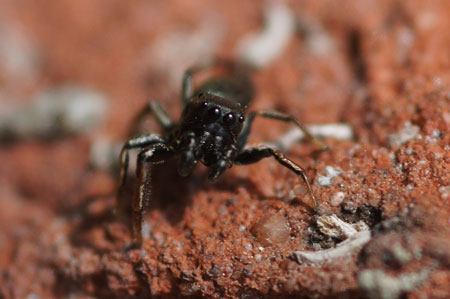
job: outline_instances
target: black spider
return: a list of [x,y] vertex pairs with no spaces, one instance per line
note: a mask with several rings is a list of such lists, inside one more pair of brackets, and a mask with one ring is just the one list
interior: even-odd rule
[[[182,97],[183,111],[179,123],[174,123],[157,101],[151,101],[139,115],[138,120],[151,112],[164,130],[164,135],[154,134],[149,134],[128,140],[122,148],[120,159],[121,167],[119,193],[125,184],[129,161],[128,150],[135,148],[143,148],[138,155],[136,175],[138,181],[136,194],[133,203],[133,229],[137,242],[141,243],[141,227],[143,206],[150,200],[151,185],[148,164],[162,162],[174,155],[178,156],[178,173],[184,177],[190,174],[198,161],[209,167],[208,181],[216,181],[223,172],[234,164],[246,165],[254,163],[266,157],[274,157],[279,163],[301,176],[314,202],[314,208],[317,209],[317,202],[307,178],[305,171],[275,148],[262,146],[244,148],[250,133],[251,125],[256,115],[293,123],[302,130],[307,137],[324,147],[321,143],[314,139],[296,119],[289,115],[275,111],[256,111],[246,114],[246,110],[253,96],[253,88],[246,67],[223,60],[216,61],[193,67],[185,72],[182,89]],[[194,90],[193,85],[193,77],[195,73],[209,69],[213,66],[221,71]]]

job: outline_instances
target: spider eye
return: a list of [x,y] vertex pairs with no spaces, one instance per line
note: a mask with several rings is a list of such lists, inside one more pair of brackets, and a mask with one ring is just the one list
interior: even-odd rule
[[223,122],[226,126],[230,126],[233,125],[236,119],[236,117],[234,113],[230,112],[231,113],[227,113],[223,118]]
[[221,114],[221,111],[219,107],[215,106],[209,109],[207,113],[207,117],[208,121],[215,121],[220,118]]
[[207,101],[203,101],[201,104],[202,107],[204,108],[208,107],[208,102]]
[[238,118],[238,120],[241,124],[242,123],[245,121],[245,117],[242,115],[241,114]]

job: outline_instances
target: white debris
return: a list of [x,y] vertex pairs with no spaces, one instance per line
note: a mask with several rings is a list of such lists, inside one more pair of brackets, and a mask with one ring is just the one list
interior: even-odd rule
[[[354,137],[354,133],[352,128],[350,125],[342,123],[333,123],[331,124],[311,124],[305,126],[308,131],[313,137],[317,138],[321,138],[328,137],[343,140],[352,140]],[[283,151],[287,151],[294,145],[304,139],[305,137],[302,131],[297,128],[292,128],[280,138],[276,141],[268,145],[271,145]]]
[[450,186],[440,186],[438,190],[441,195],[441,198],[445,200],[445,199],[449,199],[450,197]]
[[434,129],[432,132],[432,136],[437,140],[439,140],[439,137],[440,139],[442,133],[441,132],[439,129]]
[[38,299],[42,298],[37,294],[33,293],[31,293],[27,295],[26,298],[27,299]]
[[266,1],[266,7],[265,11],[266,21],[265,28],[260,32],[251,34],[245,37],[241,40],[236,49],[237,55],[239,59],[259,68],[262,68],[267,65],[275,59],[280,56],[294,35],[295,34],[296,24],[294,15],[284,1]]
[[358,250],[370,240],[371,234],[368,226],[362,221],[355,224],[350,224],[345,222],[334,215],[325,215],[318,217],[317,222],[320,231],[326,235],[334,238],[343,239],[347,239],[340,243],[334,248],[317,251],[294,251],[291,256],[291,257],[300,264],[303,262],[319,263],[328,262],[334,259],[352,255],[355,250]]
[[7,138],[12,138],[17,139],[31,137],[51,137],[62,134],[70,134],[84,132],[91,130],[94,126],[98,125],[106,111],[106,102],[103,95],[90,89],[74,86],[63,86],[48,90],[37,95],[29,102],[25,106],[19,107],[11,107],[3,111],[2,115],[0,115],[0,139]]
[[388,137],[388,141],[390,146],[393,147],[398,147],[404,144],[410,140],[416,138],[419,132],[420,132],[420,128],[417,126],[412,124],[409,121],[404,124],[404,126],[399,132],[390,134]]
[[37,48],[30,37],[26,35],[24,30],[21,29],[19,24],[15,24],[16,20],[8,19],[0,25],[0,69],[4,74],[8,84],[13,84],[18,81],[23,85],[27,81],[33,80],[38,76],[39,68],[39,61],[40,61]]
[[143,59],[146,65],[152,64],[153,67],[167,75],[171,86],[178,89],[181,84],[181,79],[186,69],[200,62],[200,63],[213,57],[215,51],[220,45],[223,39],[225,30],[223,20],[219,14],[212,14],[203,17],[195,30],[188,30],[184,28],[175,28],[170,32],[165,31],[151,43],[151,48]]
[[335,259],[345,257],[353,254],[357,250],[361,248],[370,240],[371,234],[369,230],[364,230],[354,234],[348,239],[340,243],[334,248],[329,249],[325,250],[315,251],[294,251],[290,257],[300,264],[304,262],[318,263],[331,262]]
[[297,26],[298,29],[304,38],[305,43],[307,48],[311,54],[318,56],[323,56],[328,54],[335,48],[335,44],[332,38],[322,25],[313,18],[309,17],[305,15],[301,15],[303,16],[298,17]]
[[396,36],[396,58],[399,64],[401,63],[405,63],[407,61],[411,47],[414,43],[416,37],[412,28],[405,26],[403,26],[398,29]]
[[406,274],[400,275],[397,277],[392,276],[381,270],[364,270],[359,273],[358,278],[358,283],[361,288],[364,289],[369,298],[386,299],[398,298],[405,292],[413,290],[428,278],[429,271],[426,269],[418,273]]
[[326,171],[326,175],[325,176],[319,175],[318,178],[318,184],[321,186],[330,187],[333,179],[338,176],[343,172],[340,168],[336,167],[326,166],[325,171]]
[[316,222],[320,231],[327,236],[339,239],[346,239],[357,233],[358,231],[362,231],[369,230],[369,228],[362,220],[356,224],[351,224],[344,221],[335,215],[323,215],[319,216]]

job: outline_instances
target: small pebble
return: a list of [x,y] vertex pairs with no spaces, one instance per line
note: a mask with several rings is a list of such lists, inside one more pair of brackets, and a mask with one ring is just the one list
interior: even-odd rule
[[284,243],[289,240],[290,234],[290,230],[288,224],[286,220],[283,216],[276,214],[264,217],[261,219],[252,227],[251,232],[255,237],[262,245],[267,246],[275,245]]
[[346,193],[338,191],[340,192],[335,193],[332,197],[330,204],[335,207],[340,205],[344,199],[345,198],[345,194]]
[[441,186],[439,189],[440,194],[442,199],[446,199],[450,198],[450,186]]

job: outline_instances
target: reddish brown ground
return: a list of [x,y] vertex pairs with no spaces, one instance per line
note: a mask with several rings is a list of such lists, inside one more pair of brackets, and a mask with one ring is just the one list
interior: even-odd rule
[[[290,7],[301,22],[318,24],[331,42],[325,54],[315,53],[308,45],[308,36],[296,35],[281,56],[254,76],[258,95],[252,108],[276,108],[289,111],[305,123],[348,122],[357,133],[354,141],[325,140],[331,150],[313,157],[314,146],[300,143],[288,155],[307,169],[323,213],[337,213],[370,204],[382,211],[382,220],[396,219],[396,224],[376,229],[371,240],[359,254],[320,265],[298,264],[289,257],[293,251],[317,250],[313,213],[307,206],[308,200],[291,201],[288,192],[298,184],[294,176],[270,159],[248,167],[232,167],[217,184],[207,185],[203,168],[187,179],[180,178],[170,166],[159,167],[155,185],[155,200],[147,215],[150,226],[150,236],[140,249],[128,249],[131,238],[126,221],[113,216],[116,175],[101,171],[86,171],[91,139],[102,136],[123,141],[132,118],[149,97],[160,99],[175,118],[180,112],[178,83],[183,69],[210,52],[229,57],[237,43],[245,34],[263,25],[262,2],[234,1],[71,1],[10,1],[0,3],[1,25],[20,26],[39,48],[39,75],[32,80],[10,79],[6,73],[0,73],[0,88],[16,98],[26,98],[41,88],[69,82],[91,86],[105,93],[110,100],[106,123],[89,135],[50,141],[28,140],[0,146],[0,298],[63,297],[110,297],[159,295],[165,297],[187,295],[215,297],[327,296],[364,295],[357,282],[358,273],[365,269],[379,269],[394,277],[426,270],[428,277],[407,294],[409,298],[450,298],[450,72],[450,1],[297,1]],[[254,224],[274,213],[285,218],[291,236],[270,246],[254,237],[251,231]],[[198,31],[211,39],[214,47],[208,43],[175,49],[167,62],[157,55],[170,51],[162,47],[167,37],[179,32],[189,35]],[[257,120],[250,142],[276,139],[288,126],[272,121]],[[418,136],[399,146],[390,146],[388,135],[401,131],[407,121],[419,128]],[[318,186],[317,177],[324,174],[326,166],[340,167],[344,172],[328,187]],[[340,190],[346,195],[340,207],[330,206],[331,197]]]

